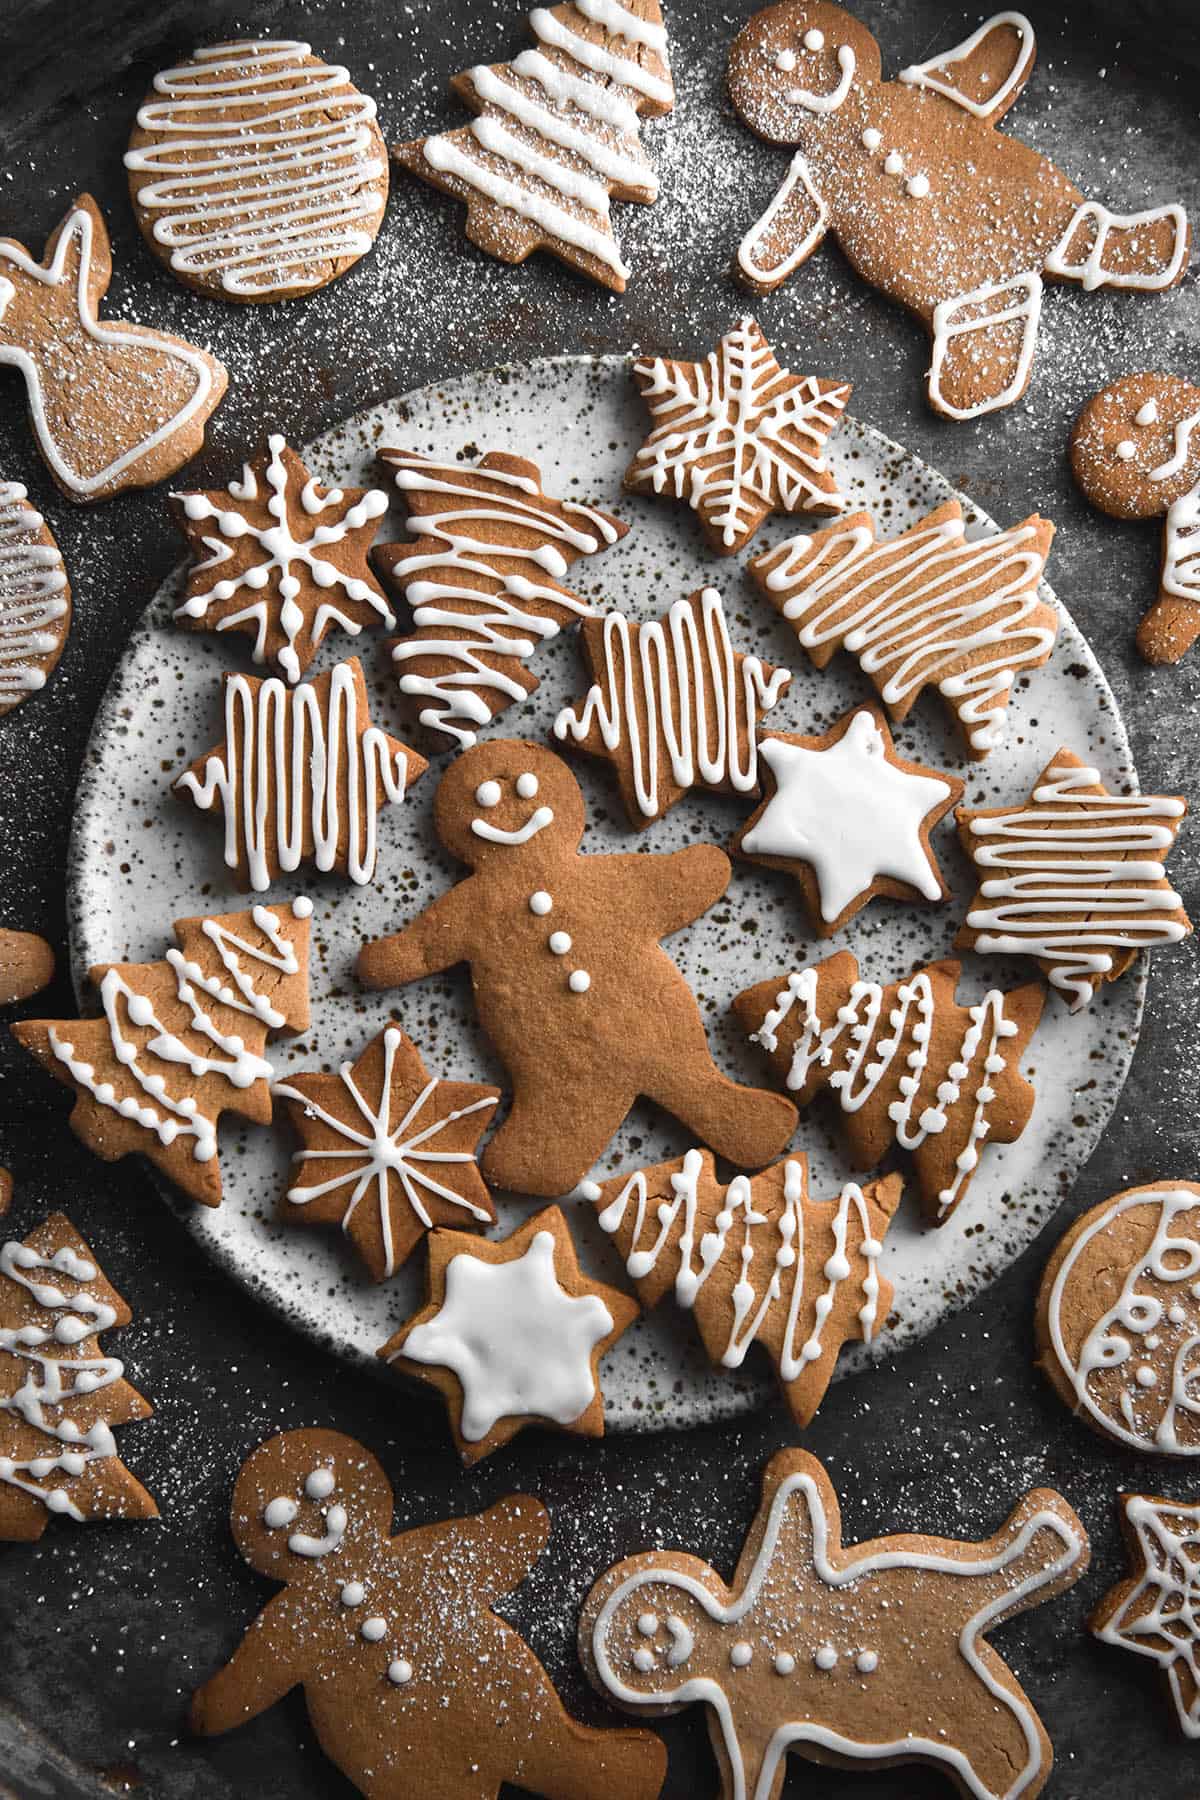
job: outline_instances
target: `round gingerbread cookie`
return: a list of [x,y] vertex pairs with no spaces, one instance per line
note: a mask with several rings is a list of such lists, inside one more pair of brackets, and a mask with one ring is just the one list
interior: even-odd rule
[[19,483],[0,482],[0,716],[17,706],[31,693],[41,689],[63,653],[71,621],[71,596],[63,559],[42,515],[28,501],[26,489]]
[[1081,1215],[1061,1241],[1046,1268],[1038,1298],[1036,1326],[1039,1364],[1064,1402],[1097,1431],[1135,1450],[1180,1456],[1200,1455],[1200,1183],[1165,1181],[1120,1192]]
[[376,103],[356,90],[345,67],[323,63],[305,42],[280,39],[230,42],[196,49],[187,61],[159,73],[138,115],[125,160],[138,224],[154,252],[185,284],[206,295],[242,303],[290,299],[319,288],[345,272],[371,247],[382,221],[389,187],[386,148],[375,121]]

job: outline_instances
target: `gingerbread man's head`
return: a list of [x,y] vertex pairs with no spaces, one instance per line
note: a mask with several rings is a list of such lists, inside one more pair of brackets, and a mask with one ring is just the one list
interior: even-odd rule
[[571,852],[578,848],[584,830],[585,814],[582,792],[564,761],[540,746],[525,740],[497,739],[471,747],[451,763],[434,797],[435,828],[450,852],[472,868],[528,854],[537,862],[543,861],[551,844],[555,855]]
[[1147,518],[1160,515],[1200,482],[1200,388],[1179,376],[1145,371],[1123,377],[1090,399],[1078,417],[1071,438],[1072,469],[1083,492],[1095,506],[1117,518]]
[[839,110],[856,87],[875,85],[881,78],[881,51],[869,30],[832,0],[785,0],[754,15],[733,43],[728,64],[729,88],[737,111],[752,130],[771,142],[790,144],[800,141],[807,123]]
[[603,1690],[632,1706],[649,1705],[667,1711],[696,1697],[688,1685],[712,1669],[713,1637],[724,1632],[718,1614],[728,1597],[714,1571],[698,1557],[653,1552],[631,1557],[611,1568],[591,1589],[581,1617],[579,1654]]
[[291,1581],[323,1559],[344,1551],[377,1551],[380,1540],[389,1536],[394,1500],[389,1480],[377,1461],[353,1439],[336,1432],[315,1429],[282,1433],[262,1444],[244,1463],[235,1486],[231,1511],[232,1533],[244,1559],[257,1571],[281,1582]]

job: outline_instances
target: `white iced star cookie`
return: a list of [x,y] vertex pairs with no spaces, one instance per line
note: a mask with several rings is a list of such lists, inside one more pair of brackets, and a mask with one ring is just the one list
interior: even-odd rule
[[378,1353],[389,1364],[438,1388],[447,1400],[455,1442],[465,1462],[475,1462],[508,1442],[527,1423],[551,1424],[579,1435],[603,1436],[603,1403],[598,1374],[598,1361],[639,1314],[639,1306],[625,1294],[595,1282],[581,1271],[564,1213],[551,1206],[499,1243],[443,1229],[429,1235],[428,1301]]
[[799,881],[817,933],[831,936],[878,893],[900,900],[939,902],[948,894],[929,840],[931,831],[964,791],[959,779],[898,758],[882,712],[865,705],[844,716],[821,738],[774,734],[761,738],[758,753],[767,772],[765,799],[732,842],[731,849],[743,859],[786,870]]
[[1092,1614],[1088,1625],[1093,1634],[1103,1641],[1154,1659],[1167,1681],[1180,1730],[1189,1739],[1200,1738],[1200,1506],[1141,1494],[1124,1494],[1119,1501],[1120,1519],[1134,1575],[1112,1588]]

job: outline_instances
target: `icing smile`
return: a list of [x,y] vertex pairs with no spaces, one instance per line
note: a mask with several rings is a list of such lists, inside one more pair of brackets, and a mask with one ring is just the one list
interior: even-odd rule
[[[472,832],[487,842],[506,845],[521,845],[529,841],[553,822],[554,814],[550,806],[538,806],[521,826],[509,830],[492,824],[486,818],[474,817],[471,823]],[[482,807],[489,810],[499,805],[503,796],[501,784],[495,780],[486,780],[476,789],[475,800]],[[523,800],[534,799],[538,790],[538,780],[531,772],[519,774],[513,785],[517,797]]]
[[828,94],[821,95],[800,87],[792,88],[787,91],[786,98],[789,104],[820,114],[833,112],[842,105],[848,96],[854,79],[856,68],[856,58],[854,50],[848,45],[838,47],[837,58],[841,73],[838,83]]

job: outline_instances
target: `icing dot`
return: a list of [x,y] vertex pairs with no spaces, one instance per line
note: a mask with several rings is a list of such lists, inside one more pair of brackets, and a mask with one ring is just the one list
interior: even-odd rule
[[645,1612],[638,1617],[637,1628],[640,1634],[647,1637],[652,1637],[656,1634],[658,1627],[658,1616],[653,1612]]
[[305,1492],[308,1497],[315,1499],[326,1499],[333,1491],[335,1484],[333,1472],[328,1469],[316,1469],[307,1476],[305,1483]]
[[394,1685],[401,1686],[408,1684],[413,1678],[413,1667],[407,1660],[398,1658],[389,1663],[387,1671],[388,1678]]
[[554,931],[549,938],[549,947],[555,955],[564,955],[571,948],[572,939],[565,931]]
[[733,1667],[739,1669],[747,1667],[751,1662],[753,1655],[753,1648],[751,1644],[743,1640],[735,1643],[730,1650],[730,1662]]
[[1136,453],[1136,445],[1131,439],[1120,440],[1116,447],[1116,455],[1123,460],[1131,460]]
[[1192,1297],[1200,1299],[1200,1281],[1191,1283],[1190,1290]]
[[885,158],[883,166],[886,173],[893,175],[898,175],[903,171],[904,163],[900,152],[892,151]]
[[811,51],[818,51],[824,47],[825,41],[824,33],[819,28],[811,28],[805,32],[803,40],[805,48]]
[[817,1668],[825,1671],[832,1670],[838,1662],[838,1652],[832,1645],[826,1644],[818,1648],[814,1656],[814,1662]]
[[792,1674],[795,1668],[795,1659],[793,1655],[787,1652],[780,1652],[775,1656],[773,1665],[777,1675],[786,1676]]
[[929,178],[923,172],[910,177],[906,183],[906,189],[910,196],[917,198],[922,198],[928,195],[930,188]]
[[786,48],[778,52],[774,61],[775,68],[782,72],[791,73],[796,68],[797,58],[793,50]]
[[280,1496],[270,1500],[263,1512],[263,1520],[267,1527],[273,1530],[282,1528],[294,1521],[299,1509],[297,1502],[289,1497]]
[[871,152],[875,152],[880,148],[882,141],[882,134],[876,127],[866,127],[862,133],[861,141],[866,149]]
[[591,986],[591,975],[585,970],[579,969],[571,973],[568,984],[571,991],[575,993],[585,993]]
[[293,916],[299,919],[305,919],[311,917],[313,910],[313,901],[306,896],[299,896],[292,903],[292,910]]
[[878,1654],[872,1650],[865,1649],[858,1652],[855,1659],[855,1666],[860,1673],[867,1674],[874,1672],[878,1665]]
[[1135,415],[1135,423],[1140,426],[1145,426],[1157,422],[1159,415],[1158,405],[1156,399],[1152,398],[1140,407]]
[[360,1629],[360,1634],[363,1640],[370,1643],[379,1642],[387,1632],[387,1623],[382,1617],[371,1616],[364,1621]]
[[538,778],[530,772],[524,772],[518,776],[515,786],[517,795],[521,798],[528,799],[535,797],[538,792],[539,786]]
[[340,1594],[341,1604],[349,1608],[356,1607],[362,1603],[365,1597],[365,1588],[360,1582],[349,1582],[342,1586]]
[[528,902],[529,909],[535,916],[546,916],[552,909],[553,903],[551,894],[544,890],[538,890],[531,895]]
[[634,1652],[632,1660],[636,1668],[646,1674],[655,1668],[655,1659],[654,1652],[645,1646],[641,1646]]
[[1187,1317],[1186,1310],[1177,1303],[1170,1305],[1167,1315],[1169,1321],[1176,1325],[1181,1325],[1185,1322]]
[[1151,1365],[1143,1364],[1136,1370],[1136,1378],[1139,1386],[1149,1389],[1155,1387],[1159,1381],[1158,1373]]
[[489,780],[480,784],[475,793],[476,803],[485,808],[494,808],[501,800],[501,789],[499,783],[494,780]]

